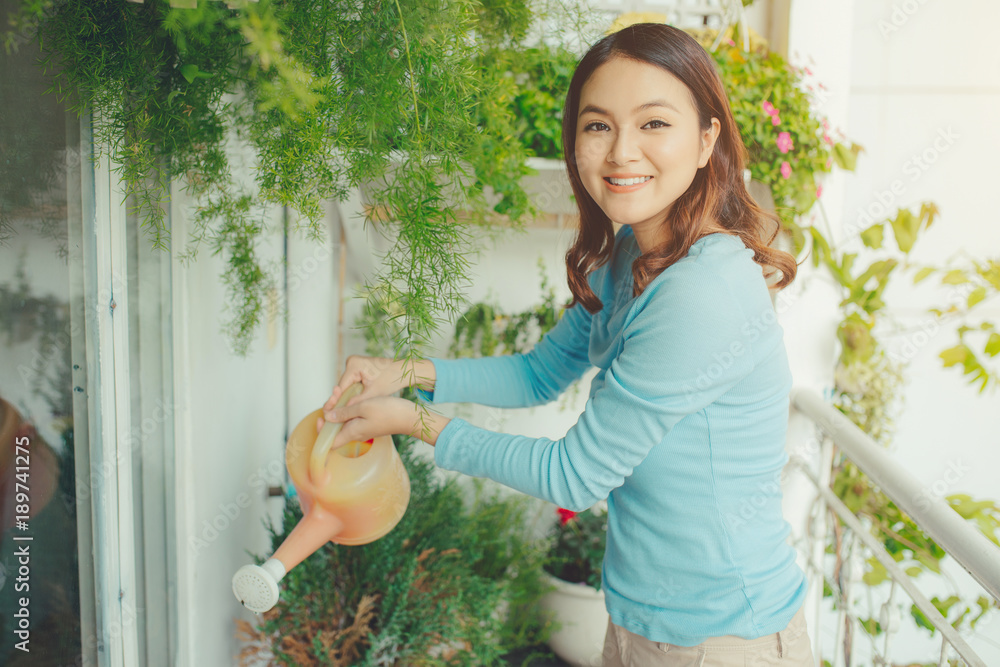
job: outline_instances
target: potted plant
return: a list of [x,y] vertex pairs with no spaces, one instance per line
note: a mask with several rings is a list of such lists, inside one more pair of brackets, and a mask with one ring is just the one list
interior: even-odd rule
[[558,625],[549,638],[549,646],[560,658],[578,667],[598,667],[602,664],[603,642],[609,618],[605,605],[605,597],[601,587],[601,570],[606,542],[607,514],[606,503],[600,503],[589,510],[577,513],[563,508],[557,508],[558,521],[554,529],[554,540],[545,569],[552,589],[540,601],[540,607],[552,616]]
[[[478,487],[470,500],[454,479],[443,482],[435,476],[435,464],[413,451],[414,439],[398,435],[394,438],[411,480],[411,499],[405,516],[393,530],[375,542],[355,547],[328,543],[288,573],[281,583],[283,591],[279,604],[252,622],[237,619],[238,633],[243,642],[239,658],[241,664],[354,666],[397,665],[503,665],[506,653],[546,641],[549,622],[540,615],[536,601],[545,589],[541,566],[546,550],[523,530],[528,510],[527,497],[502,497]],[[303,514],[296,498],[288,496],[282,526],[271,528],[273,550],[284,540]]]

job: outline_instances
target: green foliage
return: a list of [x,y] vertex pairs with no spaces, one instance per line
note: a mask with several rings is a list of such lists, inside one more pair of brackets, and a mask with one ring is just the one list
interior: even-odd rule
[[[545,641],[550,624],[538,614],[534,603],[546,591],[540,573],[545,550],[522,533],[529,500],[521,495],[505,499],[479,492],[467,503],[455,481],[437,482],[433,463],[412,453],[412,439],[399,437],[397,443],[411,480],[411,499],[405,516],[389,534],[365,546],[327,545],[298,565],[282,581],[282,601],[253,627],[243,626],[242,633],[254,642],[241,656],[245,661],[270,650],[281,665],[502,665],[502,656],[514,648]],[[282,530],[271,530],[273,549],[281,543],[302,516],[297,501],[287,499]]]
[[570,82],[579,57],[565,47],[541,45],[527,48],[505,48],[484,52],[482,66],[492,66],[505,71],[501,101],[515,120],[514,129],[518,138],[529,154],[538,157],[554,159],[563,159],[561,135],[564,105]]
[[[937,596],[932,597],[930,601],[941,615],[949,621],[951,625],[957,629],[961,627],[963,623],[967,623],[969,629],[974,630],[979,621],[985,616],[994,605],[990,599],[984,596],[977,598],[974,606],[966,605],[958,596],[952,595],[942,600]],[[935,633],[936,629],[924,613],[915,605],[911,605],[910,612],[917,626],[929,630],[932,637]]]
[[570,583],[584,583],[598,591],[601,589],[601,572],[606,543],[607,517],[606,511],[594,509],[576,513],[561,508],[557,510],[561,518],[555,529],[555,540],[551,550],[550,559],[545,565],[545,569],[554,576]]
[[[879,538],[886,550],[908,576],[917,577],[924,573],[941,574],[941,561],[947,557],[947,553],[890,500],[851,462],[844,460],[833,480],[832,488],[850,510],[868,524],[873,535]],[[991,541],[1000,545],[1000,506],[992,501],[976,501],[966,494],[954,494],[945,498],[960,516],[976,524]],[[957,629],[967,628],[971,630],[996,605],[984,595],[971,602],[953,595],[944,600],[934,597],[932,602],[942,614]],[[877,586],[888,580],[888,571],[873,555],[867,560],[862,582],[869,586]],[[910,612],[917,626],[935,632],[932,624],[916,606],[912,604]],[[881,625],[871,619],[860,623],[873,636],[882,633]],[[833,590],[828,588],[824,590],[824,597],[833,596]]]
[[[519,313],[506,313],[495,302],[487,301],[472,304],[456,322],[454,335],[449,350],[451,357],[497,356],[507,354],[523,354],[529,352],[562,317],[564,309],[556,303],[555,289],[549,285],[542,262],[539,258],[540,286],[543,296],[542,303]],[[579,392],[581,383],[575,382],[563,395],[561,406],[565,407]],[[377,349],[369,352],[377,355]]]
[[[870,251],[871,263],[865,268],[854,268],[858,254],[839,252],[816,226],[807,228],[814,266],[824,265],[841,287],[843,296],[840,306],[843,316],[837,334],[842,349],[835,374],[836,386],[835,405],[875,441],[887,446],[892,440],[894,416],[899,406],[905,361],[888,355],[874,328],[886,305],[882,297],[893,275],[909,267],[905,262],[920,233],[933,223],[938,213],[933,203],[923,203],[918,214],[903,208],[892,218],[875,224],[860,233],[861,241]],[[837,457],[830,487],[849,509],[864,520],[872,532],[908,576],[916,577],[926,572],[941,575],[941,562],[948,554],[889,499],[848,459]],[[941,283],[962,289],[961,298],[953,299],[950,312],[966,314],[985,300],[989,291],[996,291],[990,280],[993,262],[974,263],[974,269],[923,267],[916,271],[914,282],[922,282],[936,273],[941,275]],[[974,523],[994,543],[1000,533],[1000,508],[992,501],[974,501],[968,495],[956,494],[946,499],[964,519]],[[971,628],[990,608],[952,596],[938,606],[947,619],[951,610],[955,628],[965,623]],[[945,366],[962,364],[966,372],[985,385],[990,377],[970,348],[962,343],[941,353]],[[862,581],[870,587],[885,582],[889,573],[876,558],[870,557]],[[993,325],[984,321],[978,328],[960,327],[958,336],[993,334]],[[883,631],[875,619],[861,619],[862,626],[873,636]],[[913,606],[911,613],[918,627],[933,628],[922,613]],[[984,355],[993,350],[990,338],[985,338]],[[934,309],[934,326],[946,311]],[[889,231],[897,248],[888,247],[887,240]],[[839,539],[833,548],[841,549]],[[1000,352],[1000,337],[995,344]],[[823,594],[834,595],[831,588]]]
[[454,337],[450,349],[451,355],[455,357],[488,356],[529,352],[534,346],[557,322],[564,310],[556,304],[555,289],[549,285],[541,259],[538,264],[543,296],[542,303],[521,313],[506,314],[495,304],[483,302],[471,305],[456,323]]
[[1000,353],[1000,334],[992,321],[976,317],[993,296],[1000,292],[1000,262],[991,259],[983,260],[969,260],[958,268],[954,266],[934,267],[926,266],[919,269],[914,277],[914,283],[920,283],[935,274],[939,274],[941,286],[948,288],[948,301],[944,306],[932,308],[928,311],[941,320],[954,318],[961,319],[964,323],[957,328],[958,344],[939,352],[943,366],[960,368],[970,384],[977,384],[980,394],[1000,383],[1000,370],[991,360]]
[[[712,53],[727,91],[732,111],[750,156],[748,165],[753,178],[770,187],[783,226],[792,233],[796,252],[800,251],[803,242],[797,218],[812,207],[820,194],[818,176],[830,171],[835,161],[843,169],[852,170],[861,147],[854,144],[848,146],[833,140],[828,123],[815,112],[805,69],[790,65],[780,54],[770,51],[764,41],[752,39],[749,53],[736,44],[725,41]],[[718,33],[712,30],[696,30],[691,33],[708,49],[715,40]],[[787,133],[791,148],[780,142],[783,133]]]
[[[199,3],[197,9],[172,9],[165,0],[151,0],[143,4],[65,0],[39,4],[25,0],[11,23],[19,29],[35,26],[49,65],[59,73],[53,89],[78,111],[92,110],[98,150],[105,147],[154,246],[169,246],[165,207],[171,178],[182,177],[196,204],[191,242],[182,255],[192,259],[203,244],[225,258],[231,317],[226,326],[236,352],[245,353],[262,318],[275,271],[260,260],[259,243],[269,231],[267,211],[284,206],[292,215],[292,229],[322,241],[322,203],[364,183],[372,184],[370,222],[378,220],[395,229],[397,238],[372,286],[403,306],[403,334],[410,348],[417,349],[441,322],[457,316],[471,241],[469,225],[489,225],[497,211],[516,224],[531,208],[518,180],[525,173],[523,148],[508,139],[515,133],[506,106],[498,101],[503,71],[482,67],[481,54],[522,39],[535,14],[524,0],[436,3],[423,0],[313,2],[306,0],[266,0],[234,10],[215,2]],[[245,192],[227,150],[235,138],[252,147],[256,182]],[[488,202],[487,186],[498,198]]]

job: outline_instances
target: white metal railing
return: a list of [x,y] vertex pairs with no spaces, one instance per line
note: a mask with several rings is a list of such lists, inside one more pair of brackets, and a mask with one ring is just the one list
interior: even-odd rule
[[[1000,549],[961,517],[944,499],[923,493],[923,485],[904,469],[863,431],[814,392],[795,388],[791,395],[792,406],[800,413],[812,420],[848,458],[904,512],[975,579],[995,600],[1000,601]],[[897,588],[902,588],[934,627],[942,633],[942,647],[939,665],[945,665],[949,644],[970,667],[987,667],[985,663],[917,587],[878,540],[874,538],[858,519],[803,460],[792,457],[791,464],[801,470],[815,486],[822,503],[834,512],[885,568],[892,581],[889,600],[882,608],[887,609]],[[888,634],[887,630],[884,651],[888,651]]]

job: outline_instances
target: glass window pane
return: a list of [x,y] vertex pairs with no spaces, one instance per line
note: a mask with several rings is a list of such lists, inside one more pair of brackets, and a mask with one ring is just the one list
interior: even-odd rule
[[[74,364],[84,364],[74,357],[74,338],[83,334],[73,324],[69,297],[72,268],[69,220],[79,225],[80,199],[79,121],[45,91],[51,83],[36,64],[40,53],[30,40],[12,55],[0,51],[0,531],[0,665],[60,666],[81,663],[80,577],[74,433],[86,434],[86,424],[74,423]],[[12,2],[0,0],[0,17],[6,17]],[[28,633],[18,637],[15,631],[25,626]]]

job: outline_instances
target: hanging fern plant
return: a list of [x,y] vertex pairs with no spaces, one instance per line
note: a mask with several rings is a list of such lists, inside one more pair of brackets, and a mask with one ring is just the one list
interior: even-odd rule
[[[231,317],[226,326],[235,351],[245,354],[263,316],[273,279],[258,254],[258,243],[266,231],[266,207],[287,206],[297,230],[321,240],[324,201],[342,197],[362,183],[373,183],[371,209],[397,227],[397,240],[374,284],[402,307],[405,324],[400,349],[416,351],[442,321],[458,315],[471,245],[470,225],[490,225],[497,212],[516,224],[531,207],[518,181],[525,172],[525,151],[511,138],[514,126],[498,94],[504,73],[475,66],[482,51],[522,40],[534,16],[525,0],[492,0],[488,3],[349,0],[264,0],[234,9],[206,0],[193,9],[174,8],[163,0],[135,4],[121,0],[59,0],[27,3],[7,23],[38,35],[48,65],[59,73],[54,88],[76,111],[92,113],[96,149],[107,151],[154,247],[170,247],[170,228],[164,213],[172,179],[188,188],[194,202],[192,243],[178,253],[193,257],[204,244],[227,259],[223,280],[230,292]],[[230,158],[234,139],[254,149],[254,182],[239,177]],[[9,32],[4,41],[10,49],[18,40]]]

